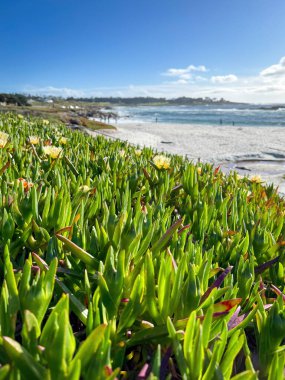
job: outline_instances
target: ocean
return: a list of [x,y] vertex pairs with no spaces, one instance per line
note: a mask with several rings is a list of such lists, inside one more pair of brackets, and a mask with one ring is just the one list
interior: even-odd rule
[[114,111],[118,113],[119,117],[119,121],[124,123],[129,122],[133,123],[136,122],[140,123],[149,122],[184,124],[225,125],[246,126],[266,126],[285,127],[285,107],[276,109],[260,109],[266,106],[246,105],[220,105],[205,105],[201,106],[141,106],[129,107],[123,106],[115,107]]

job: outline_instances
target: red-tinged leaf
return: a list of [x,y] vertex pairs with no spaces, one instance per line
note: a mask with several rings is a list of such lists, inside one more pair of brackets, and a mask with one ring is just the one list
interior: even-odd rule
[[182,224],[183,220],[184,219],[180,218],[172,225],[158,241],[153,245],[152,250],[153,252],[158,251],[165,247],[165,246],[172,237],[175,232],[180,226]]
[[202,296],[200,301],[200,305],[206,300],[214,288],[219,288],[227,275],[231,271],[233,267],[231,266],[229,266],[229,267],[225,269],[223,273],[218,277]]
[[255,268],[255,274],[260,274],[273,265],[278,262],[280,257],[278,255],[277,257],[264,263],[260,265]]
[[237,231],[229,230],[227,231],[226,231],[223,233],[224,237],[236,235],[238,232]]
[[106,378],[107,378],[109,375],[110,377],[113,372],[111,367],[106,365],[104,368],[104,370]]
[[[230,312],[228,311],[223,311],[221,312],[214,312],[212,315],[213,318],[218,318],[222,316],[226,315]],[[202,320],[202,322],[205,318],[205,315],[201,316],[197,316],[196,318]]]
[[36,274],[39,272],[40,272],[40,268],[41,267],[37,266],[32,265],[31,267],[31,271]]
[[34,259],[38,265],[42,270],[45,269],[43,270],[48,270],[49,268],[47,264],[37,253],[33,252],[32,251],[32,255]]
[[285,302],[285,296],[275,285],[271,285],[271,289],[275,292],[275,294],[279,296],[281,295],[284,302]]
[[222,301],[213,305],[214,307],[214,313],[220,312],[219,313],[231,310],[234,307],[239,304],[242,300],[242,298],[235,298],[237,299],[232,299],[224,301]]
[[10,161],[6,161],[8,162],[0,169],[0,175],[1,175],[9,168],[11,164]]
[[70,232],[71,231],[73,227],[71,226],[68,226],[64,227],[55,232],[55,235],[59,234],[63,234],[61,233],[68,231]]
[[150,176],[150,175],[145,168],[142,168],[145,178],[151,183],[153,183],[153,181]]
[[281,241],[277,243],[280,245],[278,246],[285,246],[285,241]]
[[216,176],[220,170],[220,165],[216,168],[215,168],[214,172],[214,176]]
[[188,224],[184,226],[178,231],[178,235],[179,235],[185,230],[191,227],[191,224]]

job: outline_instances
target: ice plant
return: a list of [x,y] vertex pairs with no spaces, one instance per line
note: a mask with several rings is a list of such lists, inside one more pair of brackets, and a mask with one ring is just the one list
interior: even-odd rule
[[44,145],[43,150],[45,154],[45,155],[49,156],[54,159],[59,157],[62,151],[62,148],[53,146],[45,146]]
[[31,182],[28,182],[26,179],[22,178],[18,178],[17,182],[20,183],[22,183],[25,191],[26,192],[32,187],[35,185]]
[[67,138],[62,136],[61,138],[60,136],[59,142],[60,144],[65,145],[67,144],[67,140],[69,140]]
[[153,158],[153,162],[158,169],[168,169],[170,166],[170,158],[163,155],[157,155]]
[[2,131],[0,131],[0,139],[5,140],[7,141],[9,137],[9,134],[6,133]]
[[6,133],[2,131],[0,131],[0,148],[4,148],[5,147],[7,143],[9,138],[9,134]]
[[253,175],[255,176],[250,177],[250,181],[253,183],[261,183],[262,181],[261,176],[257,175]]
[[39,143],[40,140],[38,136],[29,136],[29,142],[34,145],[40,144]]
[[[0,115],[2,140],[11,142],[11,149],[0,151],[0,251],[0,379],[92,379],[139,378],[148,379],[171,378],[205,380],[220,378],[227,380],[283,379],[285,322],[284,291],[285,203],[274,188],[265,184],[253,185],[248,177],[239,182],[236,172],[224,176],[218,167],[214,172],[212,164],[193,163],[182,157],[159,154],[146,147],[140,155],[139,149],[121,141],[110,141],[101,136],[92,137],[66,128],[62,125],[45,127],[43,122],[37,119],[26,122],[11,114]],[[62,148],[52,145],[53,140],[62,146],[59,139],[64,136],[68,141],[68,147],[60,160],[42,159],[40,152],[53,159],[60,156]],[[45,148],[24,145],[33,136],[39,136]],[[127,154],[120,157],[120,150]]]
[[7,142],[8,141],[1,138],[0,139],[0,148],[4,148],[6,146]]
[[82,193],[86,193],[92,189],[90,187],[86,185],[83,185],[79,187],[79,189]]

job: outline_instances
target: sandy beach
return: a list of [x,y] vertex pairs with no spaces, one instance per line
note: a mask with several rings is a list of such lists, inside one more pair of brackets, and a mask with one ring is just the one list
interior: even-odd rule
[[163,151],[184,156],[191,160],[195,161],[200,160],[204,162],[211,162],[216,165],[220,165],[225,172],[232,170],[237,170],[240,174],[249,176],[260,175],[264,181],[278,186],[281,193],[285,194],[285,130],[281,127],[247,127],[175,124],[149,123],[120,123],[116,125],[117,130],[107,130],[102,132],[104,135],[123,140],[136,145],[151,147],[161,152]]

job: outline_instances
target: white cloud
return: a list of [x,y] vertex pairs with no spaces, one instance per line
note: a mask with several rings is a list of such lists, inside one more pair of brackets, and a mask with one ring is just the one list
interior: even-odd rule
[[171,82],[167,82],[165,83],[180,84],[195,83],[196,81],[200,81],[205,79],[197,74],[202,73],[204,73],[208,71],[208,70],[205,65],[201,65],[197,66],[193,65],[190,65],[185,68],[171,68],[166,71],[166,72],[162,73],[162,75],[176,79]]
[[282,57],[279,62],[278,64],[275,64],[268,67],[261,71],[260,74],[263,77],[277,77],[284,76],[285,79],[285,57]]
[[178,79],[174,82],[177,83],[186,83],[191,81],[195,81],[196,77],[195,73],[203,73],[207,71],[207,70],[206,66],[202,65],[198,66],[193,65],[189,65],[183,69],[178,69],[172,68],[161,74],[163,75]]
[[191,65],[183,69],[170,69],[164,74],[169,77],[170,81],[156,84],[132,84],[124,86],[104,87],[99,87],[84,89],[74,89],[67,87],[62,87],[50,86],[37,88],[33,87],[26,88],[22,90],[26,93],[45,95],[83,97],[99,97],[118,96],[123,97],[146,96],[171,98],[183,96],[190,97],[214,97],[218,98],[222,97],[228,100],[240,102],[265,103],[280,103],[284,102],[285,96],[285,56],[279,62],[265,69],[253,76],[237,76],[233,74],[226,75],[208,76],[206,66],[195,66]]
[[216,84],[220,84],[231,83],[236,82],[238,80],[237,76],[233,74],[228,74],[230,75],[218,76],[212,76],[211,78],[211,82]]
[[207,68],[203,65],[196,66],[194,65],[190,65],[185,68],[180,69],[178,68],[171,68],[166,71],[166,72],[161,75],[164,75],[174,77],[181,77],[184,79],[190,79],[192,75],[193,72],[206,72],[207,70]]
[[69,88],[64,87],[62,88],[52,86],[40,87],[39,88],[31,86],[29,86],[24,89],[25,93],[37,95],[49,95],[53,96],[72,97],[84,97],[86,94],[84,90],[80,90]]

